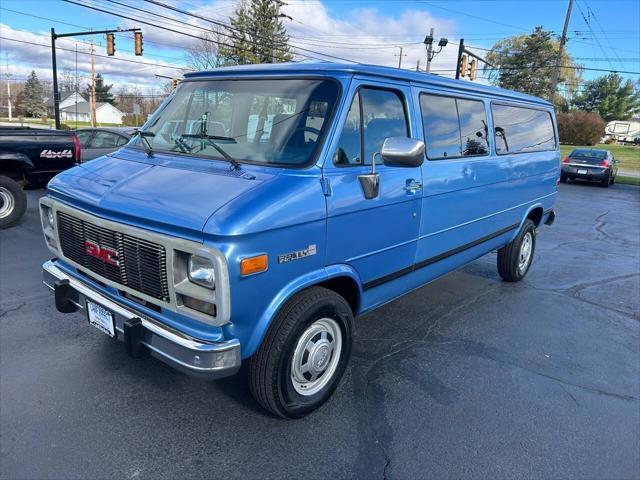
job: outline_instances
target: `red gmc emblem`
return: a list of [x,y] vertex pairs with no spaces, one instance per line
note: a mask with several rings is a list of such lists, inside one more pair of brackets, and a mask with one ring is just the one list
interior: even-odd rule
[[119,266],[118,255],[117,251],[111,248],[107,247],[103,247],[98,244],[94,242],[89,240],[85,240],[84,245],[85,249],[85,253],[91,256],[99,259],[108,264],[115,266]]

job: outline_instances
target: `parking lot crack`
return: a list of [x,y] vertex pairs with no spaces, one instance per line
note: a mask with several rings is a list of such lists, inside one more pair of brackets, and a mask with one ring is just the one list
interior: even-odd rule
[[7,309],[0,312],[0,319],[4,318],[7,314],[15,312],[27,305],[27,302],[22,302],[16,306],[12,308]]

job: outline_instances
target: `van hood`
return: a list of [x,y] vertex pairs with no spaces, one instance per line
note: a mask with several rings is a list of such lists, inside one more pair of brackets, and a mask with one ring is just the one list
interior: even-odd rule
[[138,152],[121,151],[114,155],[101,157],[61,173],[49,183],[48,188],[52,194],[94,213],[149,227],[153,229],[175,234],[177,230],[182,234],[189,232],[189,236],[202,238],[202,229],[211,215],[227,203],[265,181],[270,175],[261,174],[259,178],[242,170],[230,170],[226,163],[188,158],[183,159],[157,154],[150,158],[141,159]]

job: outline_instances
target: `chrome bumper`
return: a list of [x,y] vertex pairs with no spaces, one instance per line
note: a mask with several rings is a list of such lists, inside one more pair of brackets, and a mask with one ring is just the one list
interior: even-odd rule
[[58,311],[67,312],[85,309],[87,297],[114,313],[116,338],[125,342],[128,352],[135,356],[147,349],[150,354],[177,369],[192,376],[208,379],[222,378],[236,373],[241,364],[240,345],[237,339],[216,343],[208,343],[193,338],[159,323],[145,315],[113,301],[74,278],[68,275],[52,261],[48,261],[43,264],[43,283],[55,292]]

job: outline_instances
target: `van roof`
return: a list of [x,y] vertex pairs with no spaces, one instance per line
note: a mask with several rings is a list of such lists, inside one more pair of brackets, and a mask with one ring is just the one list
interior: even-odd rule
[[418,84],[427,84],[433,86],[447,88],[453,88],[458,90],[523,101],[551,107],[551,103],[541,98],[501,88],[470,82],[457,80],[427,73],[376,65],[323,62],[284,62],[286,63],[245,65],[218,68],[214,70],[186,73],[184,79],[191,79],[213,77],[225,77],[238,75],[281,74],[319,74],[323,75],[340,74],[362,74],[412,82]]

